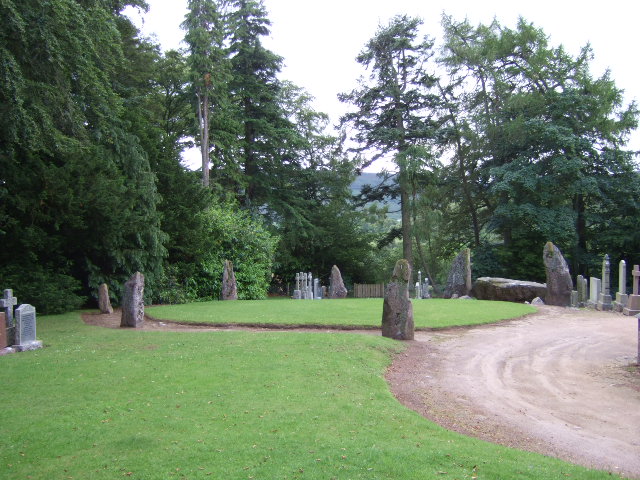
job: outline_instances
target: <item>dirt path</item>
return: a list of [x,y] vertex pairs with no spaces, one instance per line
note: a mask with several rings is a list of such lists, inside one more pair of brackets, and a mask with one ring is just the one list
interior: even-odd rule
[[[416,337],[407,351],[396,358],[387,373],[387,379],[399,402],[447,428],[495,443],[536,452],[633,478],[640,478],[640,371],[630,365],[637,360],[637,319],[619,314],[541,306],[539,313],[521,319],[490,326],[416,333]],[[207,331],[213,328],[146,320],[144,328],[148,330],[183,331]],[[119,328],[120,314],[110,315],[83,315],[86,323],[114,328]],[[361,331],[357,332],[379,335],[379,331]]]
[[637,319],[617,314],[543,306],[537,314],[503,324],[471,329],[416,334],[416,339],[405,354],[398,357],[388,372],[387,378],[395,394],[402,403],[449,429],[497,443],[557,457],[576,463],[640,479],[640,375],[635,367],[629,366],[637,360]]

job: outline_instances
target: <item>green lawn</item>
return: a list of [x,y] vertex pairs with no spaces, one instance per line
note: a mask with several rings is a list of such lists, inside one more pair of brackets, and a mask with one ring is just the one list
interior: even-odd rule
[[536,479],[611,479],[608,473],[587,470],[550,458],[496,446],[446,431],[400,405],[391,394],[382,376],[394,353],[403,350],[404,344],[377,336],[335,333],[331,334],[209,331],[182,333],[107,329],[83,325],[77,313],[38,318],[38,338],[45,342],[46,349],[0,357],[0,384],[2,388],[0,415],[0,479],[15,479],[265,479]]
[[[183,305],[170,305],[149,307],[145,310],[147,314],[157,319],[204,324],[291,325],[371,327],[380,328],[383,299],[350,299],[311,301],[283,299],[270,299],[261,301],[217,301],[194,303]],[[413,300],[414,320],[416,328],[433,328],[490,323],[535,312],[535,308],[529,305],[506,302],[495,302],[471,300],[454,300],[430,299],[428,300]]]

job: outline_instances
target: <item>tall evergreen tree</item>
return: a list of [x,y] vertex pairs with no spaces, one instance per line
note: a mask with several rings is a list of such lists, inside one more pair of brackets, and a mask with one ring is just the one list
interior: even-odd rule
[[427,147],[429,140],[434,138],[436,126],[433,117],[437,103],[437,97],[433,91],[437,79],[426,71],[426,64],[433,55],[433,42],[427,38],[418,40],[418,30],[422,20],[405,16],[397,16],[386,26],[381,27],[357,58],[358,62],[371,71],[368,81],[363,80],[360,87],[348,94],[341,95],[341,100],[356,107],[356,111],[346,114],[342,120],[343,125],[350,124],[356,131],[355,139],[358,144],[357,151],[371,155],[364,165],[370,164],[377,159],[391,156],[398,168],[398,181],[402,221],[403,256],[411,263],[413,263],[410,188],[411,175],[430,157]]

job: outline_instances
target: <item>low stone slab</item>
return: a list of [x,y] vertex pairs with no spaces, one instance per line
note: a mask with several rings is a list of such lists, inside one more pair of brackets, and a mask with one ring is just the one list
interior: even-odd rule
[[476,280],[473,287],[473,295],[476,299],[483,300],[505,301],[521,303],[530,302],[537,297],[545,298],[546,292],[546,285],[541,283],[526,281],[493,277],[481,277]]

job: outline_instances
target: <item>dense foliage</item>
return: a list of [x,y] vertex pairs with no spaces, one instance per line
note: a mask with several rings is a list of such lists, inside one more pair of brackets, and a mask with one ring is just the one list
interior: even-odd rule
[[[325,279],[334,263],[340,267],[348,283],[384,281],[393,262],[402,255],[437,283],[445,277],[449,259],[463,247],[473,247],[475,273],[540,279],[542,244],[551,239],[569,256],[574,273],[587,273],[600,254],[640,262],[640,237],[632,221],[639,213],[639,179],[634,155],[624,148],[628,133],[637,126],[636,104],[626,104],[609,73],[595,79],[589,71],[591,52],[587,46],[576,57],[550,44],[542,31],[522,20],[513,30],[496,23],[474,27],[444,16],[442,42],[420,35],[421,20],[400,15],[381,27],[356,59],[369,73],[355,90],[340,97],[353,107],[342,121],[354,134],[346,149],[347,130],[337,137],[329,133],[329,118],[312,107],[312,98],[301,88],[281,78],[282,58],[262,45],[271,25],[262,0],[190,0],[183,25],[187,50],[165,52],[139,32],[122,10],[126,7],[147,8],[142,0],[120,2],[7,0],[0,4],[0,193],[0,284],[44,312],[57,312],[85,305],[104,281],[118,304],[123,282],[137,270],[145,274],[147,303],[218,298],[224,259],[234,262],[240,298],[264,298],[270,286],[283,294],[297,271],[309,271]],[[380,158],[392,158],[397,170],[353,198],[350,186],[359,170]],[[194,144],[200,148],[203,168],[193,173],[180,164],[183,151]],[[370,202],[391,197],[400,203],[400,223],[384,208]]]

